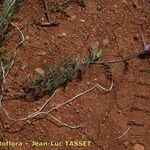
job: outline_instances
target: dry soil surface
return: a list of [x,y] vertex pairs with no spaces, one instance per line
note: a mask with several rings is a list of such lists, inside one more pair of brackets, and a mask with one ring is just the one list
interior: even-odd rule
[[[134,59],[129,62],[129,68],[125,72],[123,63],[112,64],[114,85],[110,92],[99,91],[96,89],[78,98],[73,102],[52,113],[56,117],[63,122],[69,125],[77,125],[87,123],[83,128],[73,129],[61,125],[49,116],[40,116],[34,119],[26,121],[10,121],[2,109],[0,111],[0,137],[1,141],[13,141],[23,142],[23,147],[15,146],[5,147],[1,145],[0,149],[8,150],[31,150],[33,149],[48,150],[54,149],[59,150],[79,150],[83,149],[88,150],[150,150],[150,65],[148,59],[142,60]],[[14,18],[13,23],[21,29],[25,37],[25,42],[18,50],[15,63],[6,80],[6,86],[13,88],[21,84],[29,77],[33,77],[36,68],[41,68],[46,64],[53,64],[70,54],[75,57],[79,54],[83,58],[88,55],[88,49],[91,44],[96,44],[103,53],[101,60],[112,60],[119,59],[128,55],[128,54],[143,50],[142,33],[144,34],[146,43],[150,42],[150,0],[85,0],[86,7],[82,8],[77,2],[71,2],[65,10],[69,18],[59,12],[54,13],[50,15],[51,19],[59,21],[59,26],[49,27],[42,27],[37,24],[40,21],[46,21],[44,10],[44,2],[39,0],[26,0],[21,6]],[[78,82],[75,80],[69,83],[65,90],[60,89],[48,104],[45,109],[45,111],[92,87],[98,83],[107,88],[110,86],[110,82],[107,78],[107,72],[102,66],[95,64],[90,67],[83,76],[82,81]],[[25,117],[30,113],[35,111],[46,101],[47,97],[38,101],[28,102],[18,99],[7,100],[3,101],[3,105],[7,110],[12,118],[18,118]],[[32,147],[32,141],[44,142],[63,142],[63,146],[50,146]],[[13,49],[18,40],[18,35],[15,35],[4,45],[7,50],[13,53]],[[90,145],[78,147],[74,146],[65,146],[65,141],[91,141]],[[49,9],[61,2],[60,0],[47,0]],[[16,32],[15,28],[12,32]]]

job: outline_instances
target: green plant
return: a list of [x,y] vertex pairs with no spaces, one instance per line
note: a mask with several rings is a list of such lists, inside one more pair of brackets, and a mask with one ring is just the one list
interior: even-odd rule
[[2,9],[0,13],[0,43],[4,41],[7,37],[7,34],[9,30],[10,24],[11,21],[15,11],[17,10],[19,3],[20,5],[21,0],[4,0],[2,7]]
[[70,58],[66,58],[60,62],[54,65],[45,67],[44,71],[46,72],[44,74],[37,77],[34,81],[30,80],[28,83],[28,85],[24,88],[26,99],[31,98],[35,99],[44,96],[45,94],[52,95],[55,90],[60,87],[67,84],[70,81],[76,76],[77,78],[77,72],[79,71],[83,74],[87,67],[95,61],[101,56],[101,52],[99,52],[93,47],[91,47],[90,51],[91,53],[89,57],[83,60],[78,56],[76,59]]

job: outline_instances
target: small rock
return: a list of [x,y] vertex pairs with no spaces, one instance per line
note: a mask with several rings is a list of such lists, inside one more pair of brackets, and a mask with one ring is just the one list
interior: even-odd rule
[[56,37],[53,36],[49,36],[53,39]]
[[76,19],[76,15],[72,15],[74,16],[71,16],[70,20],[72,21]]
[[29,40],[31,38],[28,36],[26,36],[26,40]]
[[38,52],[38,55],[45,56],[46,54],[46,52],[44,51],[40,51],[42,52]]
[[81,112],[77,109],[75,109],[75,112],[78,114]]
[[125,147],[128,147],[129,145],[129,141],[126,141],[123,143]]
[[67,35],[64,31],[62,34],[58,34],[58,36],[56,37],[60,38],[68,36]]
[[37,73],[42,75],[46,72],[44,70],[40,68],[36,68],[35,71]]
[[135,144],[133,148],[135,150],[144,150],[145,149],[143,145],[139,144]]
[[98,48],[100,44],[99,41],[96,41],[95,44]]
[[42,16],[41,21],[44,21],[45,18],[43,17]]
[[53,52],[52,48],[48,48],[48,50],[51,54]]
[[132,145],[134,145],[138,142],[137,141],[136,139],[132,139],[131,142]]
[[62,33],[63,38],[64,37],[68,35],[66,33]]
[[109,39],[107,38],[105,39],[103,39],[102,44],[104,46],[108,46],[109,44]]
[[113,5],[116,10],[117,8],[119,7],[115,4]]
[[41,132],[39,133],[44,133],[44,131],[42,130],[38,130]]
[[84,19],[80,19],[80,22],[84,23],[86,21]]
[[71,101],[69,104],[71,107],[73,105]]
[[125,0],[122,0],[122,3],[127,4],[129,3]]
[[27,120],[27,123],[30,124],[31,124],[31,120]]
[[49,41],[47,40],[43,42],[45,43],[43,44],[48,45],[49,43]]
[[10,129],[10,125],[9,124],[5,124],[4,127],[6,129]]
[[99,3],[96,8],[99,12],[102,8],[102,7]]
[[27,64],[23,64],[21,67],[21,70],[25,70],[25,69],[27,66]]

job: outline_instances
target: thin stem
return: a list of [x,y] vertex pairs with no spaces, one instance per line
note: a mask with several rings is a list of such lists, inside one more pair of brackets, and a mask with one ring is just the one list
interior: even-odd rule
[[16,47],[18,47],[24,43],[25,39],[24,35],[21,30],[20,30],[18,26],[17,26],[13,23],[10,24],[15,27],[18,31],[20,35],[20,39],[21,39],[19,43],[18,43]]

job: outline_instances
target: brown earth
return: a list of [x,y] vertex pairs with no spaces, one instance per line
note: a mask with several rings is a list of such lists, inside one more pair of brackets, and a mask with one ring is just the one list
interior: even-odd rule
[[[138,149],[138,144],[143,145],[146,150],[150,150],[150,85],[150,65],[147,59],[143,60],[136,59],[129,62],[129,68],[126,72],[122,63],[112,64],[114,79],[114,85],[112,90],[107,93],[97,91],[96,89],[79,98],[75,101],[63,107],[57,111],[53,112],[53,115],[62,121],[70,125],[77,125],[87,123],[83,128],[77,129],[72,129],[68,127],[64,127],[48,116],[41,116],[32,120],[16,122],[10,121],[2,110],[0,112],[0,135],[1,141],[16,141],[23,142],[23,147],[0,147],[0,149],[19,150],[27,150],[36,149],[47,150],[51,149],[64,150],[79,150],[83,149],[88,150],[143,150],[142,146]],[[70,54],[76,57],[78,53],[83,57],[88,55],[87,49],[91,44],[95,43],[99,45],[99,49],[103,50],[102,60],[112,60],[124,57],[131,53],[143,50],[143,45],[141,33],[143,33],[147,44],[150,40],[150,0],[118,0],[85,0],[86,9],[81,7],[73,1],[65,10],[70,17],[67,18],[60,13],[53,14],[52,19],[56,19],[60,22],[59,26],[53,27],[42,27],[34,24],[41,20],[46,21],[43,8],[44,2],[36,0],[26,0],[14,17],[14,24],[21,28],[23,27],[22,31],[26,39],[23,45],[18,50],[15,63],[6,81],[8,87],[12,88],[24,82],[29,76],[32,77],[36,68],[41,68],[46,64],[53,64]],[[96,65],[92,65],[83,76],[83,80],[80,82],[73,81],[68,84],[65,91],[59,90],[53,99],[45,109],[51,108],[53,106],[63,102],[85,90],[89,89],[97,83],[105,87],[110,87],[110,81],[107,80],[106,71],[102,66]],[[41,100],[32,102],[26,102],[22,100],[5,100],[3,104],[13,118],[25,117],[30,112],[35,111],[38,107],[42,105],[46,99],[46,97]],[[91,141],[91,145],[84,147],[45,147],[31,147],[31,141],[52,141],[56,142],[61,141],[72,141],[85,141],[86,140]],[[18,36],[16,35],[5,44],[5,48],[12,52],[13,48],[18,40]],[[57,2],[62,1],[47,0],[49,8]],[[118,139],[127,129],[130,129],[124,136]]]

